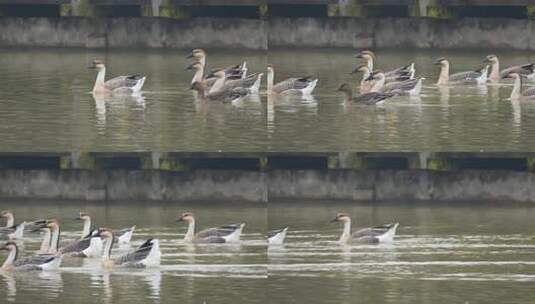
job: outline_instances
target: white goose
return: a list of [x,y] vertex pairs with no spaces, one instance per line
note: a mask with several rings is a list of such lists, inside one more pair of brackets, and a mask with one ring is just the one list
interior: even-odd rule
[[351,242],[370,243],[383,243],[392,242],[396,233],[397,228],[399,225],[399,223],[392,223],[380,226],[362,229],[355,232],[351,234],[351,219],[349,215],[344,213],[338,213],[334,219],[330,222],[342,222],[344,226],[343,232],[340,238],[340,243],[346,244]]
[[98,72],[96,80],[93,89],[93,94],[135,94],[140,92],[144,84],[146,77],[138,75],[119,76],[106,81],[105,78],[106,72],[106,68],[103,62],[99,60],[94,60],[91,66],[87,67],[90,69],[96,69]]
[[522,65],[512,66],[504,69],[500,71],[500,65],[498,57],[493,54],[487,56],[483,62],[487,63],[491,65],[491,69],[489,75],[488,80],[493,83],[498,83],[501,79],[508,78],[508,75],[515,72],[519,74],[524,76],[529,79],[535,79],[535,63],[529,63]]
[[268,244],[271,245],[282,245],[284,242],[287,233],[288,227],[285,227],[281,229],[273,230],[269,231],[267,235],[268,239]]
[[115,241],[112,230],[108,228],[100,228],[98,232],[95,236],[101,237],[104,243],[104,250],[102,258],[102,265],[106,268],[111,268],[115,266],[138,268],[153,267],[159,266],[161,261],[161,253],[158,239],[149,239],[146,241],[136,249],[128,253],[112,260],[111,255],[112,248]]
[[187,212],[182,214],[182,216],[176,221],[188,223],[188,229],[183,240],[188,243],[232,243],[239,242],[245,223],[234,224],[213,228],[209,228],[201,231],[195,234],[195,219],[193,213]]
[[299,77],[289,78],[275,84],[274,83],[275,74],[274,69],[272,65],[267,65],[267,94],[278,94],[299,93],[305,95],[310,95],[313,91],[317,85],[318,79],[314,79],[310,76]]
[[24,231],[26,223],[24,222],[15,225],[15,221],[14,216],[12,212],[8,210],[5,210],[0,213],[0,217],[4,218],[6,219],[6,223],[5,227],[1,227],[0,230],[0,235],[4,235],[8,237],[10,239],[22,239],[24,234]]
[[481,85],[487,82],[489,65],[487,65],[479,69],[472,71],[468,71],[456,73],[450,75],[449,72],[450,65],[448,60],[443,57],[437,59],[434,63],[436,65],[440,65],[441,69],[437,83],[437,85],[458,84],[476,84]]
[[14,266],[17,267],[26,265],[31,264],[31,265],[47,263],[47,261],[53,261],[51,260],[59,256],[59,260],[54,260],[56,261],[48,269],[59,267],[59,263],[61,262],[62,255],[57,249],[59,241],[59,226],[57,220],[46,221],[46,220],[36,225],[35,230],[39,230],[44,231],[44,235],[43,240],[41,244],[40,250],[35,254],[31,256],[20,259],[14,262]]
[[[81,240],[82,239],[86,238],[91,235],[94,230],[92,230],[92,224],[91,217],[88,213],[80,212],[76,220],[83,220],[83,228],[81,236]],[[117,231],[116,229],[113,234],[116,235],[117,240],[119,244],[126,244],[130,243],[132,237],[136,227],[134,224],[134,226],[127,228],[122,229]]]
[[513,89],[511,93],[510,98],[512,100],[535,100],[535,87],[532,87],[525,90],[523,90],[523,80],[524,76],[516,72],[512,72],[505,76],[505,78],[510,78],[514,79]]
[[0,250],[5,250],[10,251],[6,259],[0,268],[1,270],[6,271],[19,271],[42,270],[50,270],[59,268],[61,261],[61,255],[38,255],[18,261],[19,251],[17,244],[13,241],[9,241],[0,248]]

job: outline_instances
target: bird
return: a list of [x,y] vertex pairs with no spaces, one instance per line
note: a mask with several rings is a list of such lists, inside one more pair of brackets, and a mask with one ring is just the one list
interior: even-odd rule
[[310,95],[313,91],[317,85],[318,79],[314,79],[310,76],[306,76],[289,78],[275,84],[274,83],[274,68],[270,63],[267,67],[267,94],[278,94],[299,93],[305,95]]
[[504,69],[500,71],[500,64],[497,55],[492,54],[485,57],[484,63],[490,64],[491,68],[488,79],[492,83],[498,83],[500,80],[508,78],[508,74],[515,72],[521,75],[525,76],[529,79],[535,79],[535,63],[529,63],[521,65],[511,66]]
[[525,90],[523,90],[523,78],[527,76],[525,76],[516,72],[511,72],[504,77],[506,78],[510,78],[514,79],[513,89],[511,93],[510,98],[512,100],[535,100],[535,87],[532,87]]
[[[78,220],[82,220],[84,224],[83,223],[83,228],[81,236],[81,240],[91,235],[95,231],[92,228],[91,216],[87,213],[79,212],[79,216],[74,219]],[[114,231],[114,235],[116,235],[117,240],[119,244],[126,244],[130,243],[132,237],[136,227],[134,224],[134,226]]]
[[97,76],[92,92],[95,94],[136,94],[140,92],[144,84],[146,77],[138,75],[134,75],[120,76],[105,81],[106,69],[105,64],[101,61],[96,58],[88,68],[91,69],[96,69],[98,72]]
[[201,231],[195,234],[195,218],[192,212],[186,212],[176,221],[181,222],[186,222],[188,225],[188,229],[183,240],[187,243],[234,243],[239,241],[244,227],[245,223],[232,224],[213,228],[209,228]]
[[487,81],[489,65],[485,65],[485,66],[479,69],[473,71],[469,71],[461,72],[449,75],[449,69],[450,65],[448,60],[443,57],[436,59],[434,63],[436,65],[440,65],[441,69],[437,83],[437,85],[458,84],[479,84],[477,85],[485,84]]
[[[393,81],[397,81],[410,79],[414,78],[415,70],[414,63],[411,63],[404,66],[399,67],[395,69],[385,72],[386,81],[388,82]],[[363,50],[356,55],[356,58],[363,59],[371,72],[374,70],[374,62],[376,59],[375,53],[369,50]]]
[[26,223],[24,222],[17,224],[15,224],[15,220],[14,217],[13,212],[12,212],[8,210],[4,210],[0,213],[0,217],[5,218],[6,220],[6,224],[4,227],[0,227],[0,235],[5,235],[9,239],[23,239],[25,227]]
[[271,245],[282,245],[284,242],[287,233],[288,227],[284,227],[284,228],[268,231],[267,237],[268,239],[268,244]]
[[342,83],[337,90],[345,94],[346,101],[366,105],[378,105],[384,103],[388,99],[396,95],[392,93],[370,92],[353,96],[353,90],[351,86],[346,83]]
[[158,239],[148,239],[137,248],[124,255],[112,259],[111,254],[112,248],[115,242],[115,240],[112,229],[107,228],[100,228],[95,236],[96,237],[100,237],[104,243],[104,250],[102,258],[102,266],[109,269],[118,266],[132,268],[137,268],[156,267],[160,265],[161,261],[161,253]]
[[12,241],[9,241],[0,247],[0,250],[6,250],[10,252],[0,268],[1,270],[6,271],[20,271],[43,270],[50,270],[59,268],[61,261],[61,255],[37,255],[20,260],[18,260],[19,254],[19,249],[16,243]]
[[392,242],[396,233],[399,223],[392,223],[374,227],[366,228],[357,231],[351,234],[351,219],[349,215],[345,213],[338,213],[334,219],[330,222],[340,222],[344,224],[343,232],[339,240],[339,242],[344,244],[352,242],[369,243],[385,243]]
[[374,92],[391,93],[398,95],[403,95],[418,96],[420,93],[422,87],[423,77],[414,78],[402,81],[397,81],[393,82],[385,83],[385,76],[384,72],[380,70],[377,70],[370,74],[370,76],[365,80],[369,82],[373,81],[374,84],[370,90],[370,92]]

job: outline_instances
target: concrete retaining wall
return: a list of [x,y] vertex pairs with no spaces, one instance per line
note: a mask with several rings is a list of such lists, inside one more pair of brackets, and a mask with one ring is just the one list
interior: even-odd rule
[[416,48],[446,48],[453,49],[480,48],[528,50],[535,50],[535,41],[532,37],[534,21],[523,19],[470,18],[445,20],[424,18],[272,18],[267,20],[243,19],[196,18],[184,20],[177,20],[161,18],[94,18],[72,17],[50,18],[26,18],[0,17],[0,46],[19,46],[125,48],[135,47],[142,48],[165,48],[188,49],[197,47],[265,50],[269,47],[326,47],[381,48],[401,47]]

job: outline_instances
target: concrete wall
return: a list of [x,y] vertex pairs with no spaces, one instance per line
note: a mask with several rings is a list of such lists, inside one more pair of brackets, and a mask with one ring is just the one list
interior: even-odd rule
[[165,200],[184,201],[207,200],[223,200],[262,202],[267,202],[267,189],[265,179],[265,175],[259,172],[235,171],[205,171],[201,170],[185,173],[150,170],[97,170],[93,171],[81,170],[0,170],[0,198],[62,199],[85,200]]
[[399,200],[422,201],[476,201],[535,202],[535,173],[491,170],[473,171],[469,170],[449,171],[401,170],[275,170],[266,172],[231,170],[197,170],[181,172],[175,172],[155,170],[41,170],[5,169],[0,171],[0,198],[62,199],[85,200],[158,200],[181,201],[208,200],[247,201],[264,203],[272,199],[313,199],[371,201]]
[[531,38],[535,21],[519,19],[466,18],[445,20],[422,18],[275,18],[267,20],[237,19],[196,18],[185,20],[177,20],[161,18],[91,18],[73,17],[51,18],[24,18],[0,17],[0,46],[92,47],[124,48],[128,47],[151,48],[167,48],[188,49],[197,47],[212,48],[228,48],[265,50],[269,47],[336,47],[369,48],[405,47],[418,48],[448,48],[452,49],[477,48],[535,50],[535,39]]

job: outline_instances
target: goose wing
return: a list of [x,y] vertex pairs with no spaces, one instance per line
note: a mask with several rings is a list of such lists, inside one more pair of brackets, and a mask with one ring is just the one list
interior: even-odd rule
[[259,74],[251,74],[246,77],[247,78],[241,79],[234,79],[226,80],[224,87],[225,88],[234,88],[239,87],[248,88],[252,86],[253,86],[257,79],[258,75]]
[[522,92],[522,96],[530,99],[533,98],[535,98],[535,87],[534,87],[526,89]]
[[120,88],[131,88],[135,86],[143,77],[139,75],[129,75],[127,76],[119,76],[111,79],[105,82],[106,87],[110,89],[110,90],[114,90]]
[[481,72],[477,71],[465,71],[467,72],[462,72],[450,75],[449,77],[449,81],[453,82],[457,82],[472,81],[478,78],[482,75]]
[[153,246],[152,239],[148,239],[150,240],[145,241],[142,245],[135,250],[117,258],[113,261],[118,265],[131,264],[135,264],[141,261],[147,257],[152,249]]
[[14,266],[19,267],[29,265],[39,265],[47,263],[55,259],[57,256],[53,254],[39,254],[27,257],[17,260],[14,262]]
[[353,100],[355,102],[364,104],[368,105],[372,105],[376,104],[381,101],[385,100],[395,95],[392,93],[385,93],[371,92],[369,93],[361,94],[354,97]]
[[385,77],[387,77],[402,74],[412,74],[413,64],[414,63],[411,63],[404,66],[402,66],[393,70],[389,71],[385,73]]
[[81,252],[89,247],[90,245],[91,238],[90,237],[86,237],[86,238],[72,242],[64,247],[60,248],[59,252],[63,254],[72,253],[77,253]]
[[197,239],[198,238],[219,237],[221,237],[226,236],[232,233],[238,229],[242,225],[240,224],[233,224],[229,225],[226,225],[218,227],[210,228],[201,231],[196,234]]
[[413,78],[415,79],[404,80],[406,81],[401,81],[386,83],[384,87],[384,92],[409,91],[413,89],[417,84],[419,80],[418,78]]
[[273,86],[272,90],[275,92],[280,93],[291,90],[300,90],[306,88],[313,80],[311,76],[305,76],[307,77],[293,78],[289,78],[278,83]]
[[528,64],[515,66],[509,67],[501,71],[500,74],[501,78],[503,78],[509,74],[513,72],[518,73],[522,75],[529,75],[534,73],[535,69],[535,63],[530,63]]

